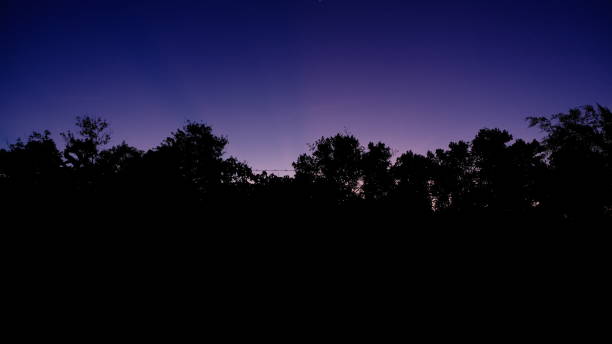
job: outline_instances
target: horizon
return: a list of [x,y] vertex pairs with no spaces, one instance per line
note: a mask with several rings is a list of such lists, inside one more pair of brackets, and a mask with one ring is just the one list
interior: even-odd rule
[[409,149],[420,154],[447,146],[449,141],[470,140],[482,127],[506,129],[517,139],[531,140],[540,136],[538,128],[529,128],[526,116],[546,116],[588,104],[612,107],[612,46],[608,43],[612,33],[612,2],[603,0],[554,2],[504,1],[493,3],[474,0],[461,5],[450,1],[419,2],[383,1],[301,0],[289,3],[278,1],[213,1],[166,1],[134,2],[105,1],[3,2],[1,14],[0,35],[9,54],[0,54],[0,61],[5,68],[0,83],[0,139],[3,146],[35,131],[50,130],[60,146],[59,132],[73,130],[76,116],[91,115],[109,120],[114,145],[122,141],[144,150],[153,148],[188,120],[203,122],[212,127],[214,134],[229,138],[227,153],[257,170],[290,169],[297,156],[308,151],[307,143],[347,130],[363,143],[382,141],[401,154]]

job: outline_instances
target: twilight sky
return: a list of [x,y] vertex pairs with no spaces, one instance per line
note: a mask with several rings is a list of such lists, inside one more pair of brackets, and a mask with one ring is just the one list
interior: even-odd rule
[[142,149],[154,147],[188,119],[204,121],[230,140],[227,152],[259,169],[284,169],[317,138],[348,130],[363,142],[381,140],[400,152],[410,149],[421,152],[446,146],[450,140],[471,139],[481,127],[507,128],[515,137],[534,138],[539,131],[527,128],[525,116],[554,114],[579,105],[599,103],[612,107],[612,0],[522,1],[297,0],[123,1],[0,0],[0,147],[35,130],[49,129],[55,134],[73,127],[75,116],[86,114],[101,116],[110,121],[115,144],[123,140]]

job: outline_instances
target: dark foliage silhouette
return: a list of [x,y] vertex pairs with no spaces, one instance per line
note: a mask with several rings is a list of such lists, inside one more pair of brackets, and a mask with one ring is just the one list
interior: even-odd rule
[[75,170],[84,169],[92,169],[96,164],[100,154],[101,147],[109,143],[111,139],[111,137],[107,130],[108,124],[106,121],[100,118],[87,117],[77,117],[77,122],[76,124],[79,129],[78,136],[69,131],[61,134],[66,143],[63,155],[67,164],[71,165]]
[[9,150],[0,150],[0,185],[3,205],[11,204],[26,207],[34,205],[43,205],[51,200],[54,196],[64,191],[61,186],[66,177],[60,153],[55,143],[50,137],[50,132],[46,131],[42,133],[34,132],[25,143],[18,139],[16,143],[9,145]]
[[393,176],[390,169],[392,153],[390,148],[381,142],[375,144],[370,142],[367,147],[367,151],[364,152],[362,158],[362,175],[363,183],[361,188],[365,199],[370,202],[382,201],[388,199],[393,189],[394,183]]
[[228,139],[214,134],[212,128],[202,123],[190,122],[174,132],[157,147],[144,152],[125,143],[106,148],[111,141],[108,122],[100,118],[78,117],[76,123],[77,131],[61,133],[65,143],[63,150],[59,150],[48,131],[32,134],[24,141],[20,139],[0,151],[0,184],[4,207],[24,208],[47,207],[113,217],[114,212],[129,212],[139,208],[151,213],[173,210],[199,214],[223,211],[236,214],[252,211],[259,214],[307,211],[319,215],[332,212],[360,219],[405,218],[420,219],[497,218],[569,220],[611,219],[612,207],[612,113],[605,107],[586,106],[549,117],[529,117],[529,124],[540,128],[545,135],[541,141],[526,142],[501,129],[481,129],[471,141],[451,142],[447,148],[421,155],[410,151],[401,154],[393,161],[392,149],[381,142],[369,142],[365,148],[351,133],[321,138],[310,146],[310,152],[300,155],[293,164],[295,176],[281,176],[263,172],[256,175],[247,164],[224,154]]
[[542,206],[559,216],[570,218],[598,217],[611,212],[612,200],[612,115],[609,109],[598,105],[597,107],[589,106],[570,110],[567,114],[562,113],[554,115],[550,118],[542,117],[529,117],[530,126],[537,126],[545,132],[546,136],[542,142],[547,156],[548,166],[548,180],[545,187],[545,194],[542,200]]
[[433,166],[432,160],[424,156],[408,151],[400,156],[392,168],[392,172],[395,182],[392,195],[394,204],[401,204],[407,211],[419,214],[428,214],[432,212],[434,203],[431,195],[430,186],[433,181],[431,173]]
[[308,198],[317,202],[333,204],[341,204],[355,200],[358,196],[359,190],[359,182],[361,175],[361,165],[363,154],[363,148],[354,136],[337,134],[333,137],[318,139],[311,147],[312,155],[300,155],[294,165],[296,182],[304,188]]
[[147,196],[146,202],[160,204],[167,206],[188,206],[202,204],[218,206],[222,203],[233,202],[240,202],[248,194],[247,185],[251,182],[253,175],[251,169],[245,164],[238,161],[232,157],[224,159],[224,149],[228,142],[226,138],[214,135],[211,127],[196,122],[188,122],[184,127],[171,134],[161,145],[145,154],[141,168],[144,184],[141,186]]

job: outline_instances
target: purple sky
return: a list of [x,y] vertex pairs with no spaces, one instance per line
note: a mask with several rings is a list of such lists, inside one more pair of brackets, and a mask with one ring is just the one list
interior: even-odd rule
[[482,126],[506,128],[516,137],[533,138],[539,131],[527,128],[525,116],[557,113],[579,105],[599,103],[612,107],[612,0],[553,1],[388,1],[308,0],[128,1],[1,1],[0,6],[0,142],[2,146],[35,130],[49,129],[55,134],[73,127],[75,116],[86,114],[102,116],[110,121],[115,144],[123,140],[142,149],[154,147],[188,119],[206,122],[230,141],[227,152],[259,169],[285,169],[317,138],[348,130],[364,143],[382,140],[400,153],[409,149],[419,152],[446,146],[450,140],[471,139]]

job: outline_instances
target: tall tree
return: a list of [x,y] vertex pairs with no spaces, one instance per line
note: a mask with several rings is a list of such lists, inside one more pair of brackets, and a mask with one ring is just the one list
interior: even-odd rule
[[390,160],[392,155],[391,149],[382,142],[374,143],[370,142],[367,147],[367,151],[363,153],[362,163],[363,183],[362,188],[364,196],[366,200],[383,200],[387,198],[392,190],[394,185],[393,177],[390,170],[391,164]]
[[354,136],[347,134],[338,134],[332,137],[322,138],[311,145],[311,155],[301,154],[293,165],[297,181],[304,184],[312,192],[311,197],[322,199],[338,204],[358,198],[360,191],[359,184],[362,174],[361,168],[363,148]]
[[428,152],[427,156],[431,163],[431,173],[432,179],[431,186],[432,202],[435,209],[439,211],[459,213],[471,211],[473,207],[472,195],[474,179],[474,169],[473,158],[470,153],[469,144],[463,141],[451,142],[448,150],[439,149],[434,152]]
[[433,201],[431,195],[430,186],[432,182],[433,163],[430,158],[408,151],[400,156],[396,161],[392,168],[393,176],[395,180],[396,186],[393,196],[396,205],[400,206],[405,209],[408,213],[422,215],[431,213],[433,209]]
[[65,132],[60,134],[66,142],[66,144],[63,155],[69,165],[76,169],[87,168],[93,168],[97,161],[102,147],[110,142],[111,138],[108,128],[108,122],[102,118],[98,118],[87,116],[83,117],[77,117],[76,124],[79,129],[77,135],[70,131]]
[[8,150],[0,150],[0,191],[3,195],[2,201],[10,201],[19,204],[19,200],[31,203],[40,202],[47,202],[58,195],[63,185],[63,176],[61,156],[54,141],[50,136],[49,130],[42,133],[35,132],[24,142],[19,138],[15,144],[10,144]]
[[513,213],[531,211],[534,206],[538,204],[540,196],[533,187],[534,180],[540,179],[545,168],[541,147],[536,140],[528,143],[520,139],[511,144],[513,137],[507,131],[498,129],[482,129],[471,142],[471,153],[473,157],[475,174],[474,189],[474,200],[477,208],[498,213]]
[[513,179],[510,153],[507,144],[514,138],[507,131],[498,129],[481,129],[474,138],[471,143],[471,150],[472,160],[474,164],[474,178],[475,176],[472,192],[473,207],[480,209],[484,209],[496,211],[500,211],[506,207],[506,202],[513,189],[509,182]]
[[212,128],[202,123],[188,122],[184,127],[174,132],[158,147],[146,154],[145,158],[149,172],[154,179],[153,184],[171,193],[180,192],[184,198],[195,200],[210,200],[212,196],[219,197],[250,181],[252,174],[251,170],[247,165],[233,158],[223,159],[224,149],[228,142],[225,137],[217,136],[212,133]]
[[5,158],[0,168],[5,176],[15,179],[21,179],[35,185],[54,176],[60,168],[62,163],[59,151],[48,130],[42,133],[35,132],[31,134],[25,143],[19,138],[16,143],[9,145],[9,150],[4,152]]
[[611,159],[612,145],[612,114],[608,108],[599,105],[572,109],[567,113],[561,113],[546,117],[528,117],[531,126],[537,126],[546,134],[543,143],[551,169],[551,181],[548,188],[548,198],[544,205],[557,211],[560,216],[567,218],[584,218],[601,216],[612,212],[612,167]]

